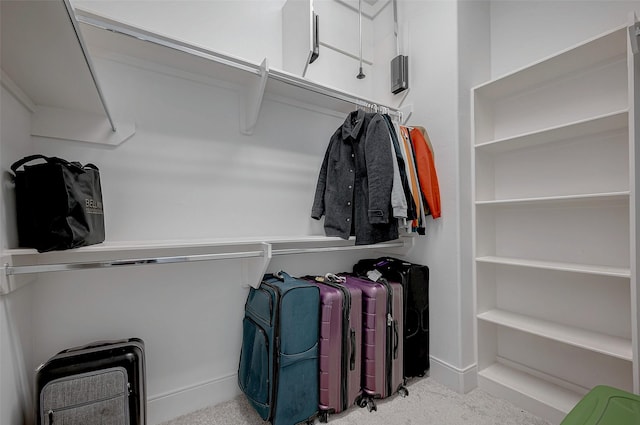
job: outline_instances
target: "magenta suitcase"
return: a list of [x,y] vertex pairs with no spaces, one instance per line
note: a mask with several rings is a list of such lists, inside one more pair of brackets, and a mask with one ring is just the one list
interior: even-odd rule
[[357,288],[362,291],[363,313],[363,334],[362,387],[363,394],[358,403],[361,407],[367,406],[369,410],[376,410],[375,399],[388,397],[396,393],[406,396],[408,392],[405,386],[403,364],[403,301],[402,284],[395,282],[389,282],[382,278],[377,282],[349,275],[343,274],[346,278],[344,285],[348,288]]
[[319,409],[321,422],[326,422],[330,413],[340,413],[356,403],[359,399],[361,394],[361,366],[362,328],[362,294],[359,288],[349,288],[321,277],[307,276],[303,278],[316,284],[320,290],[320,301],[321,305],[319,353],[320,357],[319,368]]

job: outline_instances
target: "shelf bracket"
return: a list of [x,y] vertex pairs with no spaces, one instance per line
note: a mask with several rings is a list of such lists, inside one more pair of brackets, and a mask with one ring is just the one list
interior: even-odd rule
[[409,104],[403,106],[398,109],[401,115],[401,124],[405,126],[412,115],[413,111],[413,104]]
[[241,116],[242,117],[240,130],[242,134],[248,135],[252,135],[257,122],[264,95],[269,72],[267,58],[265,58],[260,65],[260,72],[259,77],[251,86],[247,88],[244,97],[244,105],[242,105]]
[[34,259],[31,257],[23,257],[1,256],[0,261],[3,266],[0,273],[0,296],[6,295],[16,290],[33,282],[37,279],[37,275],[15,275],[11,273],[11,268],[13,267],[33,264]]
[[243,259],[243,280],[249,287],[258,288],[272,258],[272,243],[262,242],[261,245],[263,251],[263,255],[255,258],[247,258]]

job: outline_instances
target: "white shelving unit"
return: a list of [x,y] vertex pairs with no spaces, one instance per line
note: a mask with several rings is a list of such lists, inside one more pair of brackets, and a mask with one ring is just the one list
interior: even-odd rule
[[[45,2],[2,1],[2,83],[34,113],[32,129],[38,128],[41,122],[58,121],[79,130],[72,135],[67,131],[60,133],[60,124],[49,126],[47,132],[32,131],[35,135],[106,144],[120,144],[134,133],[134,125],[130,126],[127,133],[113,131],[105,135],[96,134],[94,115],[99,117],[98,132],[111,122],[91,61],[94,55],[204,83],[236,89],[240,94],[241,132],[252,135],[265,94],[279,101],[342,116],[354,110],[356,105],[382,107],[387,112],[401,116],[400,111],[335,88],[325,86],[286,72],[269,68],[267,58],[258,64],[155,33],[80,9],[72,10],[68,0]],[[322,236],[304,235],[299,237],[243,238],[219,240],[159,241],[142,242],[114,241],[70,250],[40,253],[33,249],[8,249],[1,252],[0,295],[5,295],[32,281],[35,274],[51,272],[226,259],[243,259],[245,280],[248,285],[257,285],[272,256],[334,251],[373,249],[399,254],[413,246],[413,239],[407,236],[388,243],[372,245],[354,245],[354,241]],[[48,47],[56,47],[53,54],[42,53]],[[29,48],[22,48],[16,41],[26,42]],[[45,34],[35,37],[30,33]],[[57,70],[51,78],[51,69]]]
[[634,66],[627,28],[619,28],[473,89],[474,268],[479,386],[501,397],[506,398],[552,422],[558,424],[588,390],[600,383],[636,392],[640,391],[640,375],[638,365],[636,243],[634,128]]

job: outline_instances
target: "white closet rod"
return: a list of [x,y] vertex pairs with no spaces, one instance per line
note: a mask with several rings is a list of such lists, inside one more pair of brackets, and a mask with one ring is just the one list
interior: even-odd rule
[[124,266],[132,266],[154,264],[164,264],[189,262],[215,260],[239,258],[259,257],[264,255],[264,251],[245,251],[241,252],[237,252],[213,254],[202,254],[183,256],[174,256],[117,260],[89,262],[65,263],[39,265],[17,266],[5,266],[5,272],[7,276],[25,274],[48,272],[80,270],[95,269]]
[[299,254],[323,252],[344,251],[350,251],[368,249],[400,248],[406,247],[404,242],[389,242],[387,243],[382,243],[370,245],[339,246],[337,247],[324,247],[300,249],[278,249],[272,251],[272,255],[284,255]]
[[386,113],[399,119],[402,120],[402,113],[400,110],[354,96],[348,93],[317,84],[308,80],[304,80],[294,76],[279,72],[276,70],[269,70],[269,77],[288,84],[338,100],[358,106],[368,108],[381,113]]
[[[4,265],[5,276],[12,276],[26,274],[62,271],[82,270],[129,266],[178,263],[242,258],[263,257],[268,255],[266,249],[247,251],[218,253],[214,254],[199,254],[179,256],[172,256],[110,260],[90,262],[61,263],[53,264],[11,266],[7,264]],[[340,246],[330,247],[299,248],[271,250],[271,255],[284,255],[339,251],[349,251],[367,249],[379,249],[405,247],[405,242],[389,242],[369,245]],[[272,244],[264,243],[265,247]]]
[[[78,21],[99,28],[128,36],[186,53],[199,56],[212,61],[259,75],[261,75],[260,66],[244,60],[156,34],[88,12],[81,9],[76,9],[76,16]],[[268,70],[268,77],[281,82],[315,93],[358,106],[364,106],[396,117],[402,120],[402,114],[400,110],[370,101],[339,90],[330,88],[287,73],[275,70]]]

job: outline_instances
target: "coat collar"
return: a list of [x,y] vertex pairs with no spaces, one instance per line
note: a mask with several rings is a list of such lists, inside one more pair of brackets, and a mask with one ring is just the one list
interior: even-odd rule
[[347,117],[342,127],[342,140],[347,140],[350,136],[353,140],[357,140],[362,130],[365,116],[365,112],[362,110],[357,110],[350,113]]

